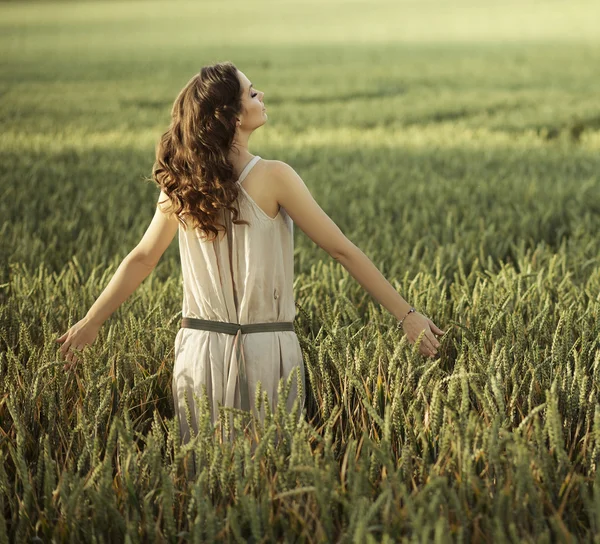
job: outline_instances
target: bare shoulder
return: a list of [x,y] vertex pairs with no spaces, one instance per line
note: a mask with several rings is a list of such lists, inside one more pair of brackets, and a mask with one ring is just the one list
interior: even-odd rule
[[272,179],[277,177],[283,169],[286,164],[283,161],[266,159],[262,159],[257,167],[262,166],[263,172],[267,174],[267,178]]
[[294,169],[284,161],[274,159],[270,160],[262,159],[265,176],[261,176],[267,180],[266,189],[267,192],[272,195],[279,201],[279,193],[285,190],[293,176],[298,176]]
[[165,189],[161,189],[158,197],[157,206],[161,212],[165,214],[170,216],[174,209],[174,205],[172,200],[169,195],[168,196],[164,190]]
[[270,173],[271,173],[275,176],[284,176],[287,174],[289,175],[294,169],[290,165],[283,161],[274,159],[272,160],[266,160],[265,162]]
[[269,174],[270,183],[272,184],[271,189],[280,202],[280,198],[285,199],[285,194],[290,192],[294,184],[303,183],[303,181],[293,167],[281,160],[269,160],[267,163],[267,171]]
[[283,207],[296,225],[319,246],[337,259],[340,255],[348,255],[354,245],[348,240],[337,226],[315,200],[305,182],[293,167],[283,161],[274,160],[269,162],[271,189],[279,205]]

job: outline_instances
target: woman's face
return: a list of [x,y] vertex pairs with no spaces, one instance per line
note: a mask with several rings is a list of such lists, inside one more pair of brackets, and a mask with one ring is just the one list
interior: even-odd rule
[[246,130],[251,131],[265,123],[267,119],[266,109],[263,102],[264,93],[254,88],[250,80],[242,72],[238,70],[238,75],[242,88],[242,99],[243,113],[241,117],[241,125],[236,128],[239,130]]

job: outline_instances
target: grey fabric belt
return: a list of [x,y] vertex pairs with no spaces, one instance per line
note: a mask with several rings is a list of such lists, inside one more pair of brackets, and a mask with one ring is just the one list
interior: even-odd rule
[[[243,324],[187,317],[182,317],[181,328],[187,328],[217,332],[222,332],[228,334],[235,335],[234,344],[234,348],[236,352],[236,362],[237,368],[232,369],[238,373],[239,381],[239,387],[242,410],[250,411],[249,392],[247,378],[245,358],[242,347],[241,335],[247,333],[262,332],[285,331],[294,331],[294,322],[270,322]],[[233,406],[232,390],[229,398],[226,398],[225,406]]]

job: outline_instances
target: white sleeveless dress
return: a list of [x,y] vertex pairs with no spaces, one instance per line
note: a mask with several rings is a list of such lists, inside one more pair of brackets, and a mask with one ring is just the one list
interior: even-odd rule
[[[239,218],[249,221],[251,225],[234,225],[226,209],[219,220],[228,227],[227,237],[222,233],[213,241],[203,241],[197,229],[179,227],[179,241],[183,283],[183,301],[182,316],[244,324],[268,322],[293,321],[296,315],[293,291],[293,222],[282,206],[276,218],[271,218],[254,202],[241,183],[261,157],[255,156],[244,168],[237,182],[240,188],[238,203]],[[190,429],[186,420],[185,399],[188,399],[193,430],[197,432],[196,407],[193,394],[201,397],[203,383],[206,387],[213,423],[218,422],[218,405],[241,408],[234,336],[226,333],[186,328],[180,328],[175,339],[175,356],[172,383],[173,400],[179,423],[182,443],[190,441]],[[245,359],[250,404],[253,412],[263,422],[264,404],[260,414],[256,413],[254,398],[258,380],[267,393],[271,410],[276,409],[278,382],[300,367],[303,393],[299,413],[304,409],[306,392],[303,357],[295,331],[272,331],[242,334],[241,338]],[[293,377],[286,408],[290,411],[299,392]]]

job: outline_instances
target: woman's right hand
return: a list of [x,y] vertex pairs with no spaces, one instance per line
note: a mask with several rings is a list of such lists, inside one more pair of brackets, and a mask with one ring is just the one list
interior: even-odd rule
[[85,317],[68,329],[62,336],[56,339],[57,342],[62,343],[60,350],[61,354],[67,362],[63,367],[64,370],[72,370],[78,361],[76,354],[69,348],[73,347],[80,350],[86,345],[92,344],[95,340],[101,327],[95,323],[90,321]]
[[441,345],[434,335],[443,335],[445,332],[440,329],[428,318],[418,312],[412,312],[406,316],[403,322],[402,327],[411,345],[415,343],[422,331],[426,330],[420,345],[419,350],[422,354],[434,358],[437,354],[437,348]]

